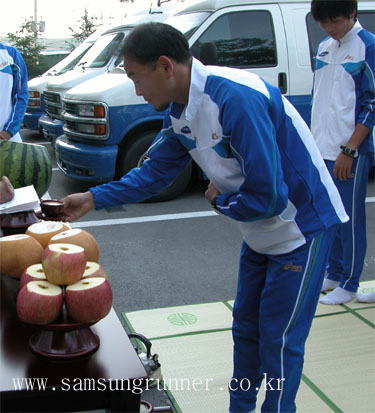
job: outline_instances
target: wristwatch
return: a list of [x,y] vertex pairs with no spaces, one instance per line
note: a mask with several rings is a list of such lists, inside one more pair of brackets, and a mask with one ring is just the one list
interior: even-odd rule
[[341,145],[340,148],[342,151],[342,153],[350,157],[354,158],[357,154],[357,149],[352,149],[347,147],[343,145]]

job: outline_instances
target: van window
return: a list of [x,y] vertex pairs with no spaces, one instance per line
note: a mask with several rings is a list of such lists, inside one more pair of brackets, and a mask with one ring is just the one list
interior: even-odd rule
[[[276,44],[272,19],[271,14],[267,11],[248,11],[246,12],[236,12],[225,14],[220,17],[209,27],[192,47],[192,54],[206,64],[211,64],[243,68],[268,67],[277,65],[277,61]],[[205,54],[209,49],[210,61],[205,61]],[[216,62],[211,60],[216,58]]]
[[[309,37],[309,41],[311,61],[316,50],[321,41],[329,36],[312,17],[311,13],[307,13],[306,20],[307,29]],[[371,11],[358,11],[358,19],[361,24],[363,28],[372,33],[375,33],[375,13]]]
[[77,65],[92,68],[97,68],[104,67],[109,61],[117,50],[120,43],[124,37],[124,33],[115,33],[108,35],[103,35],[96,41],[94,45],[88,52],[81,60]]
[[60,75],[68,71],[73,68],[90,48],[95,42],[83,42],[78,46],[65,58],[59,62],[50,69],[48,70],[47,75]]

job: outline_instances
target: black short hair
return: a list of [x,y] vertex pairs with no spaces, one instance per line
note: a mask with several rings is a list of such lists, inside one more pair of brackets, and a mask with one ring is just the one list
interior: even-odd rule
[[131,58],[142,64],[152,64],[156,62],[160,56],[167,56],[179,63],[185,63],[191,56],[188,43],[186,37],[179,31],[173,27],[167,24],[151,22],[142,24],[133,29],[126,38],[120,50],[121,56]]
[[315,21],[320,22],[330,19],[331,20],[336,18],[342,16],[346,18],[350,18],[351,12],[356,11],[355,18],[357,14],[357,0],[312,0],[311,5],[311,12],[313,17]]

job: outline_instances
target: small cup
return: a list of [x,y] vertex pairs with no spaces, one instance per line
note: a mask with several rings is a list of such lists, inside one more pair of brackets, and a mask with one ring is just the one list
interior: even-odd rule
[[46,217],[57,218],[62,213],[64,206],[63,202],[58,200],[51,199],[49,200],[42,200],[41,203],[41,209],[43,213]]

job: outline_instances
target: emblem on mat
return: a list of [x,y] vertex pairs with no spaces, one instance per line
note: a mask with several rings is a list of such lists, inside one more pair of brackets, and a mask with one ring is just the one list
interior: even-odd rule
[[168,316],[168,320],[171,324],[179,326],[183,326],[190,325],[195,323],[199,320],[198,319],[194,314],[186,313],[174,313]]

